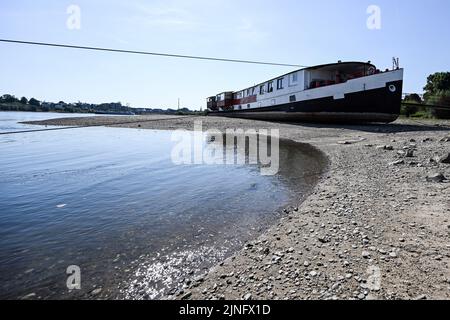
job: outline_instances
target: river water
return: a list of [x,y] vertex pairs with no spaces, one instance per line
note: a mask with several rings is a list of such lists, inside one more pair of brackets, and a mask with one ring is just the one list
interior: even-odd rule
[[[308,192],[317,180],[317,173],[323,168],[323,160],[318,152],[309,147],[281,141],[280,147],[281,161],[279,174],[272,176],[261,176],[258,165],[175,165],[171,158],[174,142],[170,131],[143,130],[120,128],[93,127],[67,130],[0,135],[0,298],[13,299],[26,297],[36,299],[99,298],[155,299],[179,290],[186,279],[202,273],[241,247],[247,241],[254,238],[279,218],[284,206]],[[0,112],[0,132],[40,129],[40,126],[22,125],[17,122],[75,115],[40,113]],[[66,287],[68,266],[78,266],[81,271],[81,290],[71,290]],[[208,148],[207,136],[203,147]]]

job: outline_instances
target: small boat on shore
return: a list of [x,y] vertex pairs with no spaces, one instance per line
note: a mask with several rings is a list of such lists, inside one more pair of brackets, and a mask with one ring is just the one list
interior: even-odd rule
[[227,91],[207,99],[207,109],[209,115],[245,118],[260,120],[320,122],[372,122],[389,123],[395,121],[400,113],[403,84],[403,71],[398,64],[398,59],[394,59],[394,65],[392,70],[381,71],[374,65],[369,62],[341,62],[310,67],[298,70],[292,72],[239,91]]

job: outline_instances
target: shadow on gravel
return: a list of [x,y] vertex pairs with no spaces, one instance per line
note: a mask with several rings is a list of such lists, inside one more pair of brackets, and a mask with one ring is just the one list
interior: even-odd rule
[[450,126],[441,125],[437,125],[421,124],[422,123],[414,124],[398,124],[394,123],[390,124],[335,124],[303,123],[289,123],[292,125],[314,128],[322,128],[345,129],[358,131],[362,131],[374,133],[394,133],[411,132],[430,131],[434,131],[438,132],[443,131],[450,131]]

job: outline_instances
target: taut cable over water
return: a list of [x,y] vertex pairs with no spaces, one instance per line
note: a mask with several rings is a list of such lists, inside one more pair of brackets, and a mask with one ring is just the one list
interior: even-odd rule
[[210,57],[198,56],[184,55],[164,53],[159,53],[143,51],[126,50],[120,49],[105,48],[95,47],[81,46],[62,44],[49,43],[41,42],[35,42],[18,40],[6,39],[0,39],[0,42],[18,44],[42,46],[64,48],[97,51],[120,53],[134,54],[145,55],[160,56],[172,58],[179,58],[188,59],[203,60],[221,62],[241,63],[250,64],[269,65],[273,66],[292,67],[307,67],[302,65],[259,61],[234,59],[222,58]]

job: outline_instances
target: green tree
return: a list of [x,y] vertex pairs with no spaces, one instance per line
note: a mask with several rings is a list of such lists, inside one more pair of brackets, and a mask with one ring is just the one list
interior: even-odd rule
[[428,100],[430,104],[436,105],[438,106],[442,106],[442,108],[437,107],[432,109],[432,115],[440,119],[450,119],[450,90],[442,90],[437,92],[432,96]]
[[404,100],[406,101],[404,102],[416,103],[421,104],[423,102],[421,97],[416,93],[414,93],[407,95]]
[[450,90],[450,72],[438,72],[431,75],[427,78],[427,83],[425,87],[424,86],[425,94],[425,100],[428,100],[428,98],[433,96],[442,91]]
[[29,104],[32,106],[34,106],[39,107],[40,105],[40,101],[34,98],[32,98],[29,100]]
[[9,103],[19,102],[19,101],[15,96],[8,94],[3,95],[0,99],[0,102]]
[[[439,72],[429,76],[427,79],[427,83],[425,87],[424,86],[425,93],[424,97],[427,104],[442,106],[450,106],[450,72]],[[433,116],[443,119],[450,119],[450,111],[445,109],[440,109],[434,108],[431,112]]]
[[24,105],[28,104],[28,99],[26,97],[22,97],[20,100],[20,103]]
[[413,115],[419,111],[419,108],[417,106],[407,105],[402,105],[400,114],[408,117],[412,115]]
[[419,105],[422,104],[422,100],[420,96],[418,94],[414,93],[406,96],[404,100],[405,103],[408,103],[408,105],[402,105],[401,112],[401,114],[408,117],[415,114],[416,113],[421,109]]

